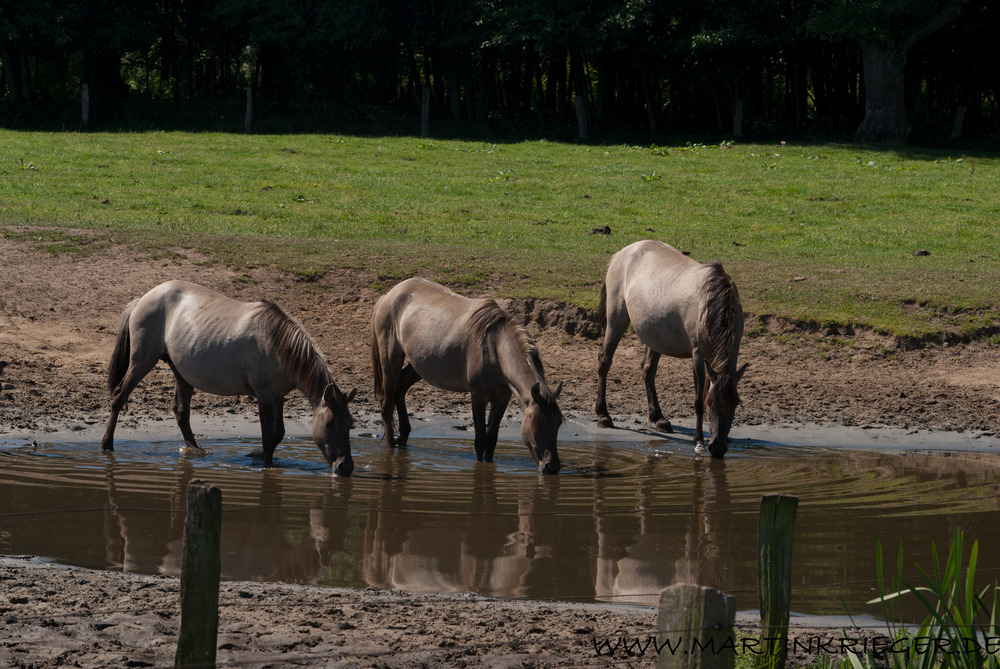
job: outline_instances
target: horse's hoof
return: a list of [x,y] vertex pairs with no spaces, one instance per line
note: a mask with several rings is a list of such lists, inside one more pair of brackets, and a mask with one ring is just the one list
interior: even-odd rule
[[706,449],[702,442],[696,442],[694,445],[694,449],[695,453],[702,454],[706,452]]
[[655,422],[655,427],[656,431],[664,433],[673,433],[672,425],[670,421],[666,419],[661,419]]
[[614,428],[614,423],[610,416],[599,416],[597,422],[598,427],[605,428]]

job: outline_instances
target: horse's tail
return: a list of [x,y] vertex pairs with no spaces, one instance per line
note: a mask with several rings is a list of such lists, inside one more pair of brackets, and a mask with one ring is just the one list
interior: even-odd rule
[[107,382],[109,391],[113,393],[123,379],[129,365],[131,350],[129,321],[132,312],[138,300],[133,300],[126,308],[122,314],[118,328],[112,355],[109,365]]
[[370,336],[372,370],[373,376],[373,386],[375,398],[381,403],[384,397],[383,376],[383,369],[375,323],[373,318]]

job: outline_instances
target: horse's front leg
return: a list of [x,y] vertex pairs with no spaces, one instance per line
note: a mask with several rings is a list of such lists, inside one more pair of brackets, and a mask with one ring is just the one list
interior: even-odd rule
[[487,426],[487,435],[485,457],[485,462],[492,462],[498,439],[500,424],[508,406],[512,395],[508,392],[507,394],[493,399],[490,406],[489,416]]
[[693,370],[695,390],[695,397],[694,406],[696,417],[696,423],[694,437],[695,452],[704,452],[704,436],[703,429],[704,403],[707,386],[707,376],[703,357],[695,351],[693,358]]
[[658,400],[655,382],[659,359],[661,355],[647,346],[642,365],[644,382],[648,405],[648,421],[655,426],[656,430],[665,433],[672,433],[672,426],[669,420],[664,418]]
[[278,444],[284,438],[283,407],[283,398],[269,400],[258,399],[259,417],[261,426],[262,444],[265,466],[269,467],[273,465],[273,454]]
[[488,442],[489,438],[486,417],[486,411],[488,402],[488,398],[481,394],[473,391],[471,401],[472,416],[474,425],[474,445],[477,457],[477,461],[491,461],[492,457],[492,451],[489,452],[490,458],[486,457],[488,449]]
[[191,401],[195,388],[182,377],[172,362],[168,360],[168,364],[173,372],[177,384],[175,394],[174,415],[187,447],[202,451],[204,451],[197,442],[190,425],[190,409]]

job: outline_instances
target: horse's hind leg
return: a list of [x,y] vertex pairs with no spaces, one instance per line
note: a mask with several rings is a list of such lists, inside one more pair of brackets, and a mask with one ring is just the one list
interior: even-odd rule
[[611,366],[616,349],[629,324],[629,319],[627,313],[618,313],[613,309],[609,309],[606,320],[604,339],[598,357],[598,375],[597,392],[594,409],[599,427],[609,428],[614,427],[613,421],[609,415],[606,400],[607,375]]
[[175,394],[174,415],[187,447],[202,451],[201,447],[197,442],[190,425],[190,411],[191,399],[194,393],[194,387],[183,378],[170,360],[166,357],[165,360],[173,372],[177,383]]
[[669,420],[664,418],[659,403],[655,383],[655,379],[661,354],[655,352],[647,346],[642,365],[644,381],[648,405],[648,421],[655,426],[658,431],[666,433],[672,433],[672,426]]
[[120,414],[127,402],[131,393],[155,365],[158,359],[154,358],[150,361],[133,355],[130,360],[128,368],[121,381],[112,391],[111,411],[104,435],[101,441],[102,450],[114,451],[114,436],[117,423]]
[[420,376],[413,368],[411,364],[406,364],[400,375],[396,392],[396,398],[395,405],[398,418],[398,438],[395,446],[402,447],[406,445],[411,428],[405,401],[406,392],[416,383],[421,380]]

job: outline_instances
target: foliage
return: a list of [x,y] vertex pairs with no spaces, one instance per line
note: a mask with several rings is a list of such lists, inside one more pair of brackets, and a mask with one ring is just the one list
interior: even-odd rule
[[[903,577],[903,549],[901,544],[897,556],[895,577],[885,578],[881,544],[876,549],[876,565],[879,596],[869,604],[881,604],[887,625],[888,637],[880,652],[870,652],[863,658],[853,653],[840,665],[844,669],[861,669],[871,667],[888,667],[894,669],[966,669],[995,668],[1000,666],[996,651],[1000,633],[996,582],[977,591],[975,584],[979,542],[974,540],[966,563],[964,549],[964,532],[956,527],[944,563],[939,560],[936,546],[932,545],[932,563],[929,571],[919,566],[920,580],[915,582]],[[926,615],[917,627],[905,624],[902,605],[903,598],[914,598]]]
[[[249,85],[254,89],[256,111],[261,118],[314,114],[327,124],[345,116],[366,123],[366,131],[379,132],[386,114],[419,115],[424,85],[431,90],[433,119],[469,130],[484,126],[548,137],[575,136],[578,99],[593,132],[644,135],[715,132],[731,127],[740,109],[746,133],[846,133],[858,126],[863,100],[858,42],[899,40],[943,7],[962,5],[966,12],[955,25],[927,42],[935,58],[916,58],[910,68],[917,85],[907,86],[908,106],[921,97],[927,114],[909,120],[914,128],[932,137],[948,136],[957,104],[968,107],[966,126],[979,137],[992,138],[1000,122],[995,102],[997,74],[989,26],[1000,20],[1000,6],[981,0],[914,0],[744,3],[733,0],[681,0],[669,4],[644,0],[554,1],[305,0],[291,4],[249,0],[166,0],[156,3],[62,0],[0,1],[0,57],[5,75],[0,83],[0,124],[76,126],[81,86],[87,82],[94,103],[89,127],[130,128],[147,124],[125,101],[186,102],[191,114],[156,118],[156,127],[190,127],[188,118],[211,115],[205,102],[241,102]],[[58,113],[41,103],[58,100]]]

